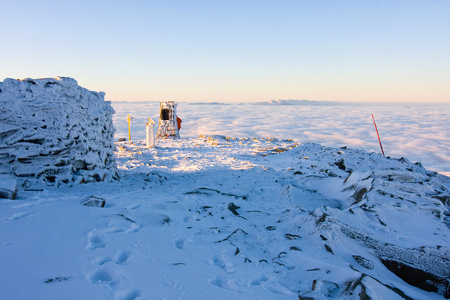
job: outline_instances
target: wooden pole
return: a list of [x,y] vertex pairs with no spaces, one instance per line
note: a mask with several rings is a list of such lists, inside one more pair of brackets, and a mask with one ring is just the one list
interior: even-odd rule
[[130,142],[131,140],[131,114],[129,114],[127,115],[128,127],[128,136]]
[[379,143],[380,145],[381,151],[384,157],[385,157],[384,151],[382,145],[381,141],[377,127],[374,117],[373,113],[372,116],[372,117],[376,131],[378,138]]

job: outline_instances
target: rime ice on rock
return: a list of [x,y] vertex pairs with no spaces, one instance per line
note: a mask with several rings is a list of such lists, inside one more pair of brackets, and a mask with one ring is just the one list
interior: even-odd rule
[[8,173],[16,177],[38,178],[48,183],[88,182],[115,179],[117,175],[114,158],[115,145],[113,141],[114,131],[112,116],[115,112],[108,101],[104,101],[104,92],[93,92],[79,86],[75,79],[64,77],[33,79],[28,78],[20,80],[6,79],[0,83],[0,173]]
[[4,198],[13,200],[16,198],[17,188],[17,181],[6,174],[0,174],[0,198]]

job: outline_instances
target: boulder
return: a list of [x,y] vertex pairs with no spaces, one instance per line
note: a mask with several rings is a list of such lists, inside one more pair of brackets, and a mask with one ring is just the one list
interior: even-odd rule
[[106,202],[105,199],[99,197],[93,196],[91,196],[82,201],[82,205],[86,206],[95,207],[105,207]]

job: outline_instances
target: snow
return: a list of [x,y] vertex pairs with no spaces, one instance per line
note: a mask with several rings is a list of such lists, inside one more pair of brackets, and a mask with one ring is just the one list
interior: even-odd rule
[[[116,139],[127,136],[126,114],[134,115],[132,141],[117,142],[114,155],[119,180],[54,185],[15,177],[17,188],[16,200],[0,199],[0,295],[5,299],[294,299],[309,297],[315,299],[359,299],[366,296],[376,299],[444,299],[450,276],[450,231],[449,226],[450,178],[411,162],[408,156],[385,158],[379,153],[345,145],[323,145],[302,140],[290,140],[291,136],[302,132],[284,111],[275,109],[286,105],[180,105],[177,112],[183,120],[180,139],[157,139],[156,147],[148,148],[145,139],[145,124],[149,118],[158,119],[159,103],[132,104],[139,108],[130,112],[131,104],[115,103],[114,125],[117,129]],[[301,105],[288,105],[290,113],[296,107],[311,118],[304,126],[312,125],[311,132],[330,124],[330,111],[339,112],[343,108],[324,106],[317,108]],[[346,133],[356,125],[340,123]],[[379,131],[388,122],[380,116]],[[365,142],[354,134],[355,144]],[[330,138],[336,129],[323,135]],[[363,124],[362,120],[353,119],[354,124]],[[326,115],[319,118],[320,109]],[[339,139],[327,142],[339,144]],[[390,152],[399,151],[388,146]],[[137,128],[142,118],[142,129]],[[205,135],[195,135],[203,130]]]

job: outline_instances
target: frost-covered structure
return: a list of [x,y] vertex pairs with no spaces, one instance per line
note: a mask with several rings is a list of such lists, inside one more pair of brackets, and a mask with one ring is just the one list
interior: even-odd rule
[[16,177],[37,178],[52,184],[109,180],[116,178],[117,174],[114,158],[115,145],[113,141],[114,131],[112,116],[115,112],[108,101],[104,101],[104,92],[93,92],[79,86],[75,79],[64,77],[33,79],[28,78],[20,80],[6,79],[0,83],[0,173],[8,173]]
[[157,133],[156,138],[163,138],[171,136],[173,137],[180,138],[177,123],[177,115],[176,108],[178,103],[174,101],[169,101],[167,102],[160,102],[160,113],[159,124]]

